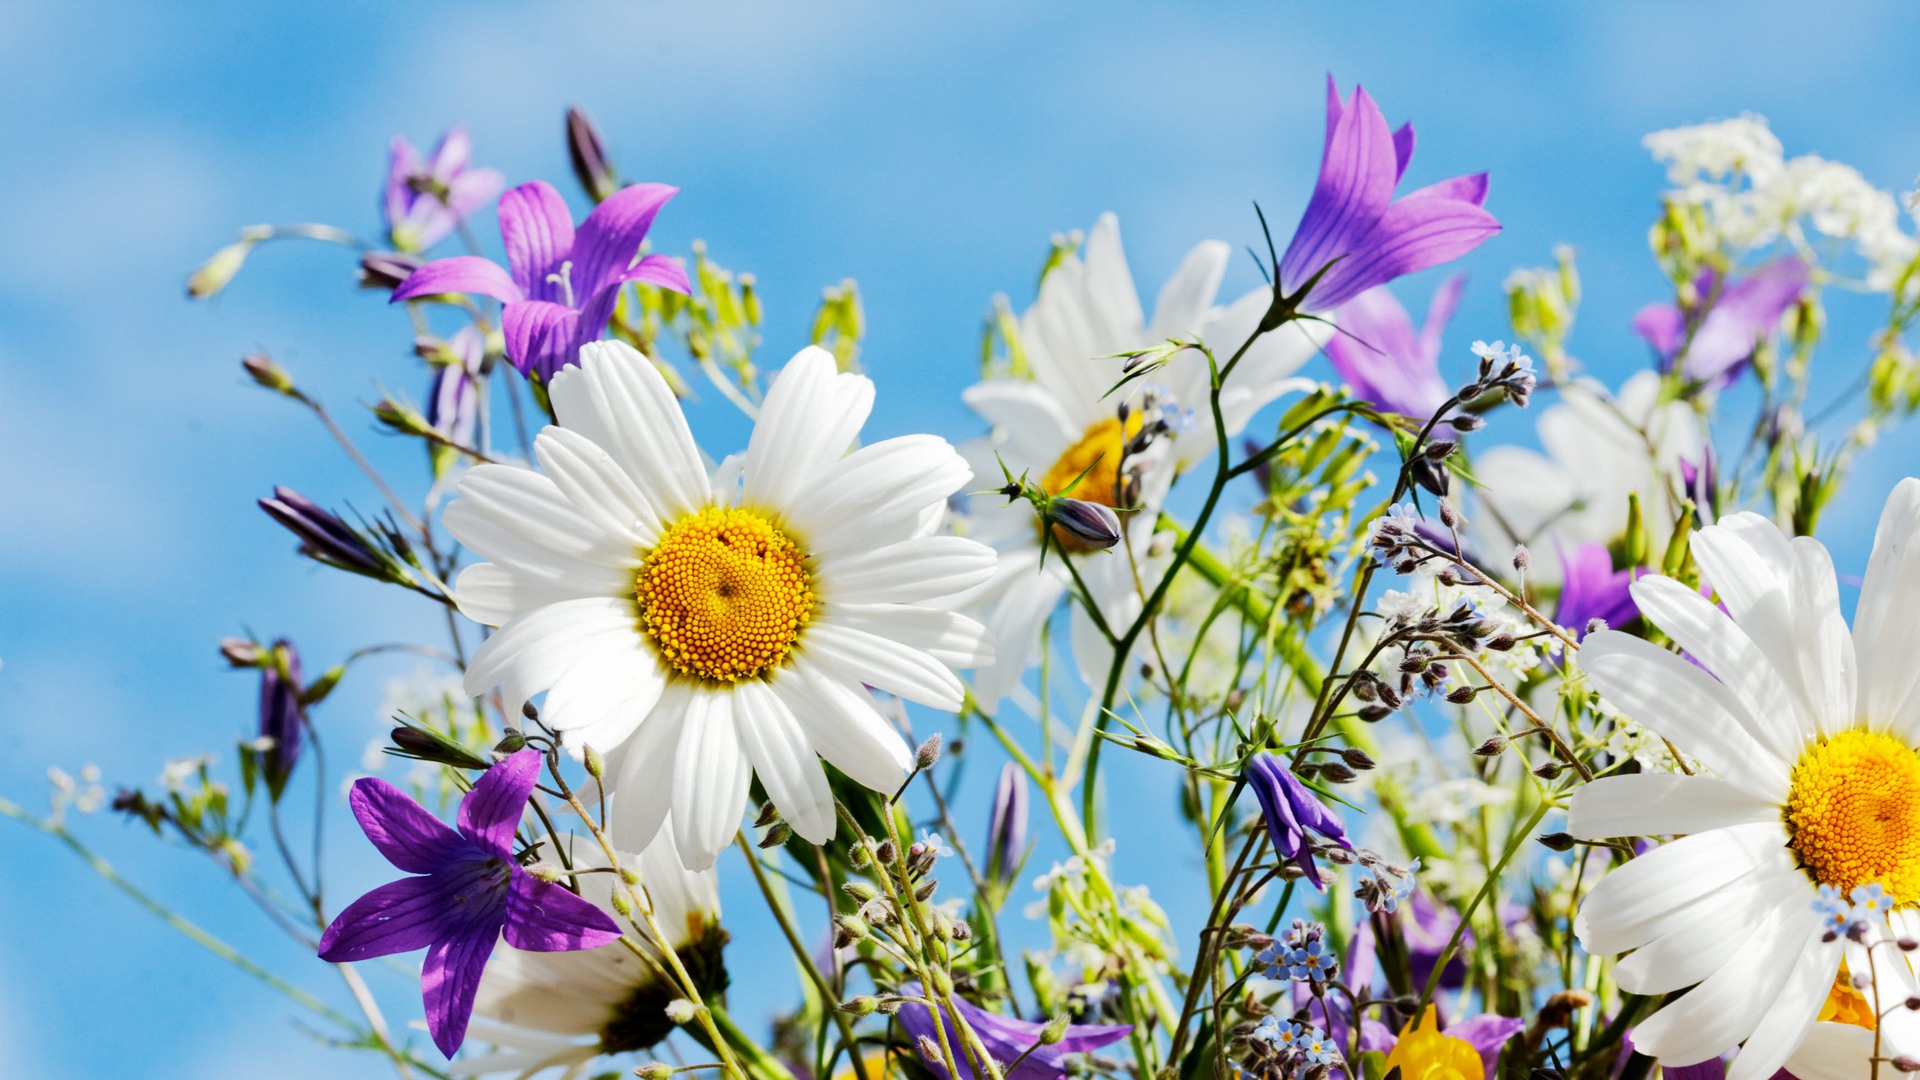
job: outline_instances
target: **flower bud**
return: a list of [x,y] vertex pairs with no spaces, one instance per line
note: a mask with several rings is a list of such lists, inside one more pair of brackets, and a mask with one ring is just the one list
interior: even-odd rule
[[1524,573],[1531,567],[1531,555],[1529,549],[1523,544],[1516,544],[1512,556],[1512,565],[1516,571]]
[[618,191],[619,185],[617,175],[606,153],[600,132],[593,120],[585,111],[576,106],[569,108],[566,117],[566,138],[570,161],[574,172],[582,187],[596,203],[603,201]]
[[930,878],[925,880],[915,889],[914,898],[918,901],[925,901],[931,897],[937,889],[937,879]]
[[202,299],[215,295],[225,288],[241,268],[253,248],[261,241],[272,235],[272,228],[265,226],[257,226],[243,230],[240,240],[219,250],[188,277],[187,290],[190,299]]
[[780,846],[786,843],[793,835],[793,831],[790,825],[784,821],[779,821],[769,828],[761,840],[757,842],[757,847],[764,850]]
[[564,875],[561,869],[549,863],[542,861],[533,864],[525,868],[527,873],[537,880],[551,884],[559,883],[563,879]]
[[472,753],[459,743],[426,729],[403,724],[394,728],[390,734],[391,745],[385,751],[395,756],[449,766],[465,770],[481,770],[489,767],[489,762]]
[[876,860],[883,864],[891,864],[895,862],[897,857],[897,849],[891,840],[881,840],[874,848],[873,855]]
[[1507,747],[1507,740],[1500,736],[1492,736],[1473,750],[1473,755],[1481,757],[1494,757],[1504,752]]
[[1048,1021],[1037,1037],[1037,1042],[1041,1045],[1053,1045],[1058,1043],[1064,1038],[1069,1022],[1069,1015],[1061,1014]]
[[1537,838],[1540,844],[1552,851],[1559,852],[1566,852],[1574,846],[1575,840],[1570,834],[1563,832],[1544,834]]
[[1007,762],[1003,767],[996,788],[991,814],[987,849],[988,871],[999,880],[1008,881],[1015,875],[1025,850],[1028,826],[1028,780],[1022,768],[1016,762]]
[[589,776],[596,778],[604,777],[605,766],[604,759],[596,747],[589,744],[584,749],[584,767]]
[[692,1001],[685,998],[675,998],[664,1007],[664,1011],[669,1019],[675,1023],[684,1025],[692,1021],[699,1015],[700,1007]]
[[1051,499],[1046,514],[1056,528],[1088,547],[1099,549],[1111,548],[1121,540],[1121,531],[1119,519],[1112,509],[1100,504],[1066,497]]
[[670,1080],[674,1073],[673,1067],[663,1062],[651,1061],[636,1067],[633,1071],[635,1075],[643,1080]]
[[415,256],[396,252],[367,252],[361,256],[357,276],[359,285],[364,288],[391,292],[425,264],[423,260]]
[[878,1010],[879,1002],[877,998],[871,995],[858,995],[842,1003],[838,1007],[840,1011],[857,1016],[864,1016],[871,1015]]
[[940,733],[936,733],[920,744],[915,753],[915,771],[930,769],[939,760],[941,752],[941,737]]
[[1358,748],[1348,748],[1343,750],[1341,756],[1346,765],[1353,769],[1361,771],[1371,770],[1376,767],[1375,761],[1363,751]]
[[1320,775],[1329,782],[1343,784],[1352,782],[1357,779],[1357,773],[1341,762],[1328,762],[1320,765],[1318,770]]
[[286,487],[275,487],[273,497],[260,499],[257,505],[302,541],[300,552],[315,560],[352,572],[375,577],[386,577],[385,561],[365,538],[336,515]]
[[243,368],[256,383],[266,389],[289,396],[295,396],[296,389],[288,373],[269,356],[263,353],[255,353],[244,356],[241,361]]
[[862,904],[873,900],[879,895],[879,891],[870,883],[857,881],[849,881],[842,885],[842,890]]
[[265,655],[258,643],[249,639],[234,637],[221,639],[219,647],[221,654],[233,668],[251,668],[260,666]]
[[624,892],[616,890],[611,895],[611,904],[617,914],[623,918],[632,918],[632,906]]

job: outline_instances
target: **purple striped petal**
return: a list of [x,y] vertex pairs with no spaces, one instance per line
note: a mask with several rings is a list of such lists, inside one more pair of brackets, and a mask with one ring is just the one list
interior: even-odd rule
[[350,809],[369,840],[393,866],[406,873],[434,873],[474,854],[473,845],[395,786],[381,779],[368,777],[355,781],[349,795]]
[[491,168],[467,170],[449,182],[448,207],[450,214],[457,220],[470,216],[496,197],[504,185],[504,177],[499,171]]
[[1394,132],[1393,138],[1396,160],[1395,184],[1403,177],[1412,157],[1415,145],[1415,132],[1411,122],[1407,122]]
[[603,312],[601,324],[588,330],[583,313],[562,305],[538,301],[507,305],[503,312],[502,329],[508,358],[521,373],[550,381],[559,370],[576,362],[579,345],[597,338],[610,306],[589,305],[589,314],[596,310]]
[[523,292],[507,272],[491,261],[477,256],[457,256],[431,262],[410,274],[391,295],[390,303],[426,296],[454,293],[475,293],[510,303],[523,300]]
[[511,859],[514,834],[542,769],[542,755],[536,750],[528,748],[516,752],[487,770],[463,798],[457,813],[459,831],[477,845],[503,859]]
[[384,222],[389,232],[406,220],[414,193],[409,186],[409,179],[423,166],[418,152],[404,136],[394,135],[389,143],[389,168],[383,191],[382,209]]
[[666,255],[655,254],[644,257],[630,269],[617,276],[615,284],[632,281],[648,283],[685,295],[690,293],[690,279],[684,267],[679,260]]
[[1310,299],[1314,311],[1338,306],[1365,290],[1399,277],[1458,258],[1500,231],[1500,224],[1487,211],[1473,203],[1442,198],[1403,199],[1390,207],[1367,236],[1323,278]]
[[[952,1003],[980,1039],[988,1053],[999,1062],[1010,1062],[1026,1054],[1024,1061],[1005,1075],[1007,1080],[1059,1080],[1066,1075],[1065,1054],[1092,1051],[1125,1038],[1133,1029],[1128,1025],[1068,1025],[1061,1041],[1049,1046],[1035,1046],[1045,1025],[986,1011],[956,996]],[[896,1017],[917,1045],[921,1038],[935,1039],[933,1012],[926,1004],[910,1002],[903,1004]],[[973,1065],[964,1054],[955,1053],[966,1080],[977,1080]],[[940,1080],[950,1080],[943,1061],[922,1059]],[[903,985],[901,993],[911,996],[925,993],[918,983]],[[951,1040],[955,1028],[950,1010],[944,1019]]]
[[522,871],[516,871],[509,887],[504,928],[505,939],[510,946],[527,951],[555,952],[597,948],[618,940],[622,933],[616,923],[599,907],[557,884],[543,882]]
[[632,266],[659,210],[679,192],[678,188],[661,184],[635,184],[622,189],[595,207],[581,226],[574,247],[572,278],[576,296],[583,299],[613,285]]
[[[559,192],[543,181],[534,181],[510,189],[501,196],[498,210],[502,234],[514,279],[525,299],[563,303],[566,294],[557,280],[570,256],[576,239],[571,214]],[[577,268],[572,280],[579,281]]]
[[1485,172],[1455,177],[1418,189],[1405,195],[1403,199],[1441,198],[1458,200],[1472,203],[1477,206],[1483,205],[1490,187],[1489,175]]
[[1384,286],[1362,293],[1338,308],[1335,316],[1336,332],[1326,345],[1327,354],[1335,370],[1361,398],[1386,411],[1412,416],[1429,416],[1448,398],[1448,388],[1439,375],[1436,358],[1415,334],[1407,312]]
[[[1351,252],[1356,242],[1369,233],[1391,204],[1397,166],[1394,140],[1383,114],[1362,88],[1356,87],[1351,104],[1341,112],[1329,139],[1316,186],[1281,264],[1281,280],[1288,288],[1298,288],[1331,261]],[[1338,300],[1324,304],[1319,310],[1337,306]]]
[[435,942],[427,951],[421,979],[426,1020],[435,1045],[450,1059],[463,1043],[475,1001],[476,991],[487,962],[500,937],[500,925],[497,918],[490,923],[478,922],[450,938]]
[[460,901],[485,874],[477,862],[468,873],[403,878],[370,891],[343,910],[323,933],[318,949],[319,958],[334,963],[353,962],[427,948],[463,922]]

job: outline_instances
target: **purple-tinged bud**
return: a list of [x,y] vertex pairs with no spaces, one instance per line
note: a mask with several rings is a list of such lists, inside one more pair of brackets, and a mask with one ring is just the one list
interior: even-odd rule
[[1461,414],[1448,421],[1457,432],[1466,433],[1478,430],[1485,427],[1486,422],[1483,418],[1470,414]]
[[250,639],[234,637],[221,639],[219,646],[221,654],[232,668],[252,668],[261,666],[266,654],[258,643]]
[[1480,757],[1494,757],[1504,752],[1507,746],[1506,740],[1499,736],[1492,736],[1474,749],[1473,754]]
[[437,367],[430,395],[426,421],[431,428],[447,440],[460,446],[473,447],[479,419],[480,388],[478,379],[484,354],[484,343],[477,329],[467,327],[456,333],[447,343],[447,348],[458,360]]
[[1341,752],[1342,760],[1351,768],[1362,771],[1370,770],[1376,767],[1375,761],[1367,754],[1358,748],[1347,748]]
[[1089,548],[1105,549],[1112,547],[1121,540],[1120,522],[1113,510],[1101,504],[1065,497],[1052,499],[1048,506],[1048,516],[1055,526]]
[[1896,1070],[1905,1073],[1920,1071],[1920,1060],[1906,1055],[1901,1055],[1893,1058],[1890,1063]]
[[358,272],[358,283],[363,288],[384,290],[390,292],[397,288],[413,273],[426,264],[420,257],[396,252],[367,252],[361,256]]
[[1271,753],[1260,751],[1250,758],[1244,771],[1245,782],[1252,788],[1261,807],[1268,836],[1281,860],[1298,869],[1316,890],[1323,890],[1322,880],[1313,859],[1314,850],[1309,841],[1310,832],[1325,838],[1332,846],[1327,857],[1335,858],[1331,851],[1352,850],[1339,817],[1321,803],[1290,769]]
[[297,393],[289,374],[269,356],[263,353],[245,355],[241,362],[244,370],[258,385],[275,392],[293,397]]
[[1415,484],[1437,496],[1446,496],[1450,490],[1450,471],[1423,454],[1409,463],[1408,472],[1409,477]]
[[305,719],[301,699],[302,688],[300,656],[289,640],[279,639],[262,661],[258,705],[258,734],[269,742],[261,757],[261,772],[272,801],[278,801],[302,753]]
[[457,742],[429,730],[402,724],[390,731],[391,746],[384,748],[386,753],[398,757],[445,765],[459,769],[475,771],[487,769],[491,763],[475,754]]
[[1531,567],[1531,552],[1524,544],[1516,544],[1512,556],[1512,565],[1516,571],[1524,573]]
[[301,552],[311,558],[338,568],[375,577],[386,577],[384,561],[365,539],[336,515],[284,486],[276,486],[273,497],[258,500],[259,507],[302,540]]
[[596,203],[603,201],[618,191],[620,186],[616,172],[607,156],[599,129],[590,116],[581,107],[569,107],[566,117],[566,135],[569,157],[575,174],[583,188]]
[[915,768],[917,772],[932,768],[939,760],[941,753],[941,735],[937,732],[920,744],[915,753]]
[[1028,781],[1024,771],[1017,763],[1008,762],[1003,767],[997,784],[991,811],[987,849],[987,865],[990,875],[1000,881],[1011,881],[1016,874],[1025,852],[1028,826],[1029,798]]

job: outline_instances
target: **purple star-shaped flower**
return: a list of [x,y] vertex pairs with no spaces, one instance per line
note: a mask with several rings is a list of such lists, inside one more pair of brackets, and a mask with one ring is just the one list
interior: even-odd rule
[[1677,361],[1685,378],[1700,383],[1725,386],[1743,372],[1760,342],[1776,328],[1785,312],[1798,302],[1810,282],[1810,267],[1796,255],[1768,263],[1746,277],[1730,280],[1715,296],[1720,277],[1710,268],[1701,270],[1693,283],[1699,306],[1689,312],[1670,304],[1649,304],[1637,313],[1631,327],[1652,346],[1669,372]]
[[1615,628],[1623,627],[1638,617],[1639,611],[1629,591],[1635,576],[1631,569],[1614,570],[1612,557],[1604,544],[1589,541],[1562,555],[1563,582],[1554,621],[1582,636],[1592,619],[1598,618]]
[[351,808],[370,841],[397,868],[412,875],[373,890],[343,910],[321,937],[318,953],[325,961],[345,963],[426,948],[422,986],[427,1023],[437,1048],[451,1058],[464,1039],[482,972],[502,933],[510,946],[527,951],[555,952],[597,948],[620,938],[618,926],[595,905],[556,884],[538,881],[517,864],[513,851],[514,834],[542,767],[540,752],[525,748],[490,768],[461,800],[456,832],[394,786],[375,777],[357,780],[350,795]]
[[461,221],[482,207],[499,192],[505,180],[496,169],[469,167],[472,146],[464,128],[457,125],[444,133],[430,156],[425,158],[404,136],[397,135],[391,140],[388,176],[383,192],[382,209],[390,242],[402,253],[427,250],[451,233]]
[[1297,292],[1325,270],[1301,303],[1304,311],[1330,312],[1365,291],[1400,276],[1447,262],[1473,250],[1501,229],[1497,220],[1482,207],[1489,187],[1486,173],[1455,177],[1395,198],[1394,192],[1409,163],[1415,142],[1411,123],[1392,132],[1378,106],[1360,87],[1343,103],[1331,74],[1328,80],[1327,127],[1322,164],[1314,192],[1279,267],[1281,286]]
[[[1067,1025],[1063,1038],[1055,1044],[1035,1046],[1045,1025],[986,1011],[955,995],[953,1004],[995,1060],[1004,1064],[1026,1055],[1017,1067],[1005,1073],[1006,1080],[1060,1080],[1067,1074],[1065,1055],[1090,1051],[1116,1042],[1130,1035],[1132,1025]],[[896,1017],[917,1046],[923,1037],[937,1042],[931,1009],[926,1004],[910,1001],[903,1004]],[[944,1018],[950,1044],[967,1080],[978,1080],[973,1065],[957,1041],[956,1028],[950,1011]],[[922,1058],[926,1066],[940,1080],[952,1080],[942,1060]],[[910,983],[902,987],[901,994],[912,996],[925,993],[918,983]]]
[[1351,844],[1339,819],[1323,805],[1287,766],[1270,753],[1262,751],[1251,757],[1244,774],[1261,805],[1269,837],[1280,857],[1298,866],[1316,890],[1325,891],[1306,834],[1311,831],[1347,850],[1351,850]]
[[1455,275],[1440,286],[1431,299],[1423,325],[1417,333],[1405,308],[1385,287],[1371,289],[1352,298],[1335,311],[1337,331],[1325,348],[1336,373],[1362,398],[1383,410],[1417,418],[1430,417],[1450,397],[1451,389],[1439,371],[1441,335],[1457,308],[1465,283],[1465,276]]
[[561,369],[575,363],[580,347],[599,338],[612,315],[622,283],[639,280],[684,294],[691,290],[686,272],[677,261],[659,254],[635,259],[657,213],[680,190],[663,184],[639,184],[626,187],[599,204],[576,229],[564,200],[552,186],[538,180],[510,189],[500,197],[499,215],[510,271],[479,256],[460,256],[434,261],[411,273],[392,294],[393,302],[446,293],[478,293],[504,302],[502,321],[508,359],[523,373],[548,381]]

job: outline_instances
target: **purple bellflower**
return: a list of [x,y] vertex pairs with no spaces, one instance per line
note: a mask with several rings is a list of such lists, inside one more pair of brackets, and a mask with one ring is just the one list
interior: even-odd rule
[[[1057,1043],[1035,1046],[1045,1025],[988,1012],[955,995],[953,1005],[980,1039],[988,1053],[998,1062],[1009,1063],[1026,1054],[1018,1066],[1005,1073],[1006,1080],[1061,1080],[1067,1074],[1065,1055],[1095,1050],[1128,1037],[1132,1025],[1066,1025],[1064,1036]],[[923,1038],[938,1042],[930,1006],[910,1000],[902,1005],[896,1017],[917,1046]],[[966,1074],[965,1080],[979,1080],[973,1065],[957,1042],[953,1042],[955,1057]],[[940,1080],[952,1080],[942,1060],[923,1058],[925,1065]],[[913,996],[925,993],[918,983],[903,985],[901,994]],[[950,1009],[943,1018],[951,1041],[956,1029]]]
[[1613,628],[1622,628],[1640,615],[1629,590],[1636,574],[1631,569],[1615,570],[1609,550],[1598,542],[1588,542],[1562,555],[1563,583],[1554,618],[1557,623],[1584,637],[1586,627],[1597,617]]
[[464,127],[455,126],[444,133],[430,156],[424,158],[405,137],[397,135],[391,140],[388,174],[383,194],[382,208],[390,243],[403,254],[428,250],[451,233],[460,222],[492,200],[500,191],[505,181],[497,169],[469,167],[471,144]]
[[261,657],[258,713],[259,735],[271,742],[261,756],[261,774],[272,800],[278,802],[303,750],[304,709],[301,699],[303,689],[300,657],[292,642],[281,638]]
[[1299,867],[1316,890],[1325,891],[1307,836],[1308,830],[1347,850],[1353,850],[1338,817],[1325,807],[1287,766],[1270,753],[1263,751],[1252,756],[1245,771],[1245,778],[1261,805],[1269,836],[1279,856]]
[[510,270],[479,256],[458,256],[429,263],[413,273],[391,294],[394,302],[447,293],[475,293],[503,301],[502,327],[508,359],[524,374],[549,382],[560,369],[575,364],[580,347],[601,337],[612,314],[623,283],[644,282],[684,294],[691,291],[687,274],[677,260],[657,254],[636,258],[656,215],[680,189],[660,184],[638,184],[624,188],[596,206],[576,231],[569,209],[555,188],[536,180],[508,190],[499,201],[499,214]]
[[[1282,287],[1293,290],[1303,311],[1330,312],[1364,292],[1400,276],[1445,263],[1466,254],[1499,231],[1499,222],[1482,207],[1489,186],[1486,173],[1451,178],[1396,198],[1393,194],[1411,159],[1415,139],[1411,123],[1393,132],[1376,103],[1358,86],[1344,103],[1329,75],[1326,136],[1321,167],[1314,192],[1278,269]],[[1312,281],[1312,288],[1303,299],[1296,295]]]
[[1660,356],[1663,369],[1671,372],[1677,362],[1684,377],[1693,382],[1718,386],[1733,382],[1750,362],[1760,341],[1776,329],[1783,315],[1800,300],[1810,281],[1810,268],[1800,257],[1792,256],[1770,262],[1746,277],[1727,280],[1723,289],[1718,275],[1711,269],[1701,269],[1693,284],[1699,304],[1711,306],[1686,312],[1674,304],[1651,304],[1639,310],[1631,326]]
[[537,880],[519,865],[514,854],[514,835],[543,765],[539,751],[524,748],[490,768],[460,801],[456,829],[447,826],[391,784],[373,777],[356,781],[350,795],[351,808],[369,840],[397,868],[412,875],[370,891],[339,914],[320,939],[318,953],[324,961],[347,963],[426,948],[422,985],[427,1024],[437,1047],[451,1058],[464,1040],[482,973],[499,939],[520,950],[547,952],[592,949],[619,939],[619,927],[599,907],[558,885]]
[[484,342],[477,328],[467,326],[456,332],[447,342],[447,349],[457,360],[437,366],[429,396],[427,420],[432,428],[451,441],[461,446],[474,447],[478,421],[480,369],[484,355]]
[[1028,826],[1029,785],[1024,771],[1016,762],[1007,762],[1003,768],[997,784],[990,817],[987,862],[989,872],[1000,881],[1010,881],[1017,872],[1025,852]]
[[1405,308],[1383,286],[1368,290],[1341,305],[1334,314],[1338,329],[1325,348],[1333,367],[1361,398],[1386,411],[1417,418],[1431,417],[1446,401],[1453,391],[1438,370],[1442,334],[1458,305],[1466,282],[1463,275],[1455,275],[1442,284],[1431,299],[1423,325],[1417,333]]

